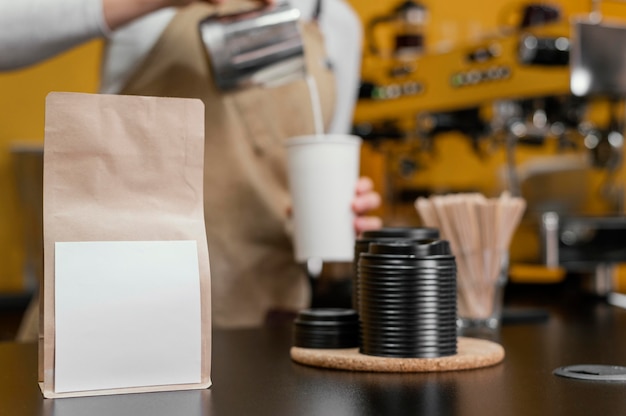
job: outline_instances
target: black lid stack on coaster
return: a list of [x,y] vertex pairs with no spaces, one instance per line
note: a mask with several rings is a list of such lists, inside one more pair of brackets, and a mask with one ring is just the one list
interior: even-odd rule
[[418,242],[406,240],[394,241],[382,241],[370,243],[368,252],[360,254],[358,262],[359,290],[359,312],[361,328],[361,353],[375,356],[409,358],[430,358],[454,355],[457,351],[456,324],[456,264],[447,241],[435,240]]
[[361,253],[367,252],[371,242],[386,241],[409,240],[413,241],[432,240],[438,239],[440,235],[438,229],[425,227],[388,227],[375,230],[364,231],[361,237],[356,240],[355,245],[353,272],[352,308],[358,312],[359,306],[358,292],[359,288],[358,267],[358,261]]
[[457,314],[456,263],[448,242],[439,238],[439,230],[432,228],[388,228],[380,230],[367,232],[355,243],[355,272],[353,304],[359,309],[310,309],[302,311],[294,323],[294,346],[305,348],[338,349],[359,347],[360,354],[372,356],[400,358],[434,358],[451,356],[457,354]]

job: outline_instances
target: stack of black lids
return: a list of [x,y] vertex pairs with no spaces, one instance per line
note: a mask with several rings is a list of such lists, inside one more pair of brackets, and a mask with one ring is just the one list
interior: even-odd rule
[[358,297],[359,283],[357,266],[360,254],[368,251],[370,243],[380,241],[395,241],[404,239],[414,241],[431,240],[440,238],[439,230],[435,228],[421,227],[387,227],[382,229],[374,230],[364,231],[361,237],[356,240],[355,245],[352,290],[352,308],[358,311],[359,307],[359,301]]
[[361,329],[360,352],[367,355],[406,358],[431,358],[454,355],[457,351],[456,324],[456,264],[447,241],[441,240],[419,241],[400,240],[371,242],[367,252],[360,254],[358,265],[359,291],[359,313]]
[[327,349],[355,348],[359,346],[359,323],[358,314],[353,309],[333,308],[315,308],[300,311],[294,322],[294,334],[293,345],[299,347],[306,348]]

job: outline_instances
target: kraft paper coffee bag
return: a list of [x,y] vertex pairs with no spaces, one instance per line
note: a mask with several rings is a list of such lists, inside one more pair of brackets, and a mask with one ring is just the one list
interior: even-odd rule
[[203,212],[204,109],[200,100],[186,99],[66,93],[52,93],[47,97],[44,154],[44,272],[40,346],[40,383],[45,397],[59,397],[205,388],[210,386],[211,319],[209,259]]

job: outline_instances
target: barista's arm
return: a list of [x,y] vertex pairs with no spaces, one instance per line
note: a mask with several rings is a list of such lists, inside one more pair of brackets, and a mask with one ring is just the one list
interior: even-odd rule
[[89,40],[106,34],[106,26],[102,18],[102,0],[21,0],[17,1],[0,1],[0,70],[10,70],[37,63]]
[[[0,70],[13,70],[40,62],[63,52],[92,39],[106,36],[113,30],[137,18],[166,7],[186,5],[198,0],[28,0],[10,1],[0,1]],[[202,0],[217,3],[229,0]],[[274,0],[258,0],[270,4]]]

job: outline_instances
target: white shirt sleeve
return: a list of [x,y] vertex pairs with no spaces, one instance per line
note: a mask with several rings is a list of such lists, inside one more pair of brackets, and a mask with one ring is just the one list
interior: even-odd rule
[[0,4],[0,70],[9,70],[16,69],[36,63],[51,57],[89,40],[109,35],[109,30],[104,20],[102,8],[102,0],[18,0],[14,1],[2,0]]
[[119,93],[156,43],[160,36],[176,13],[176,8],[165,8],[140,18],[118,29],[111,34],[105,46],[102,64],[100,92],[110,94]]

